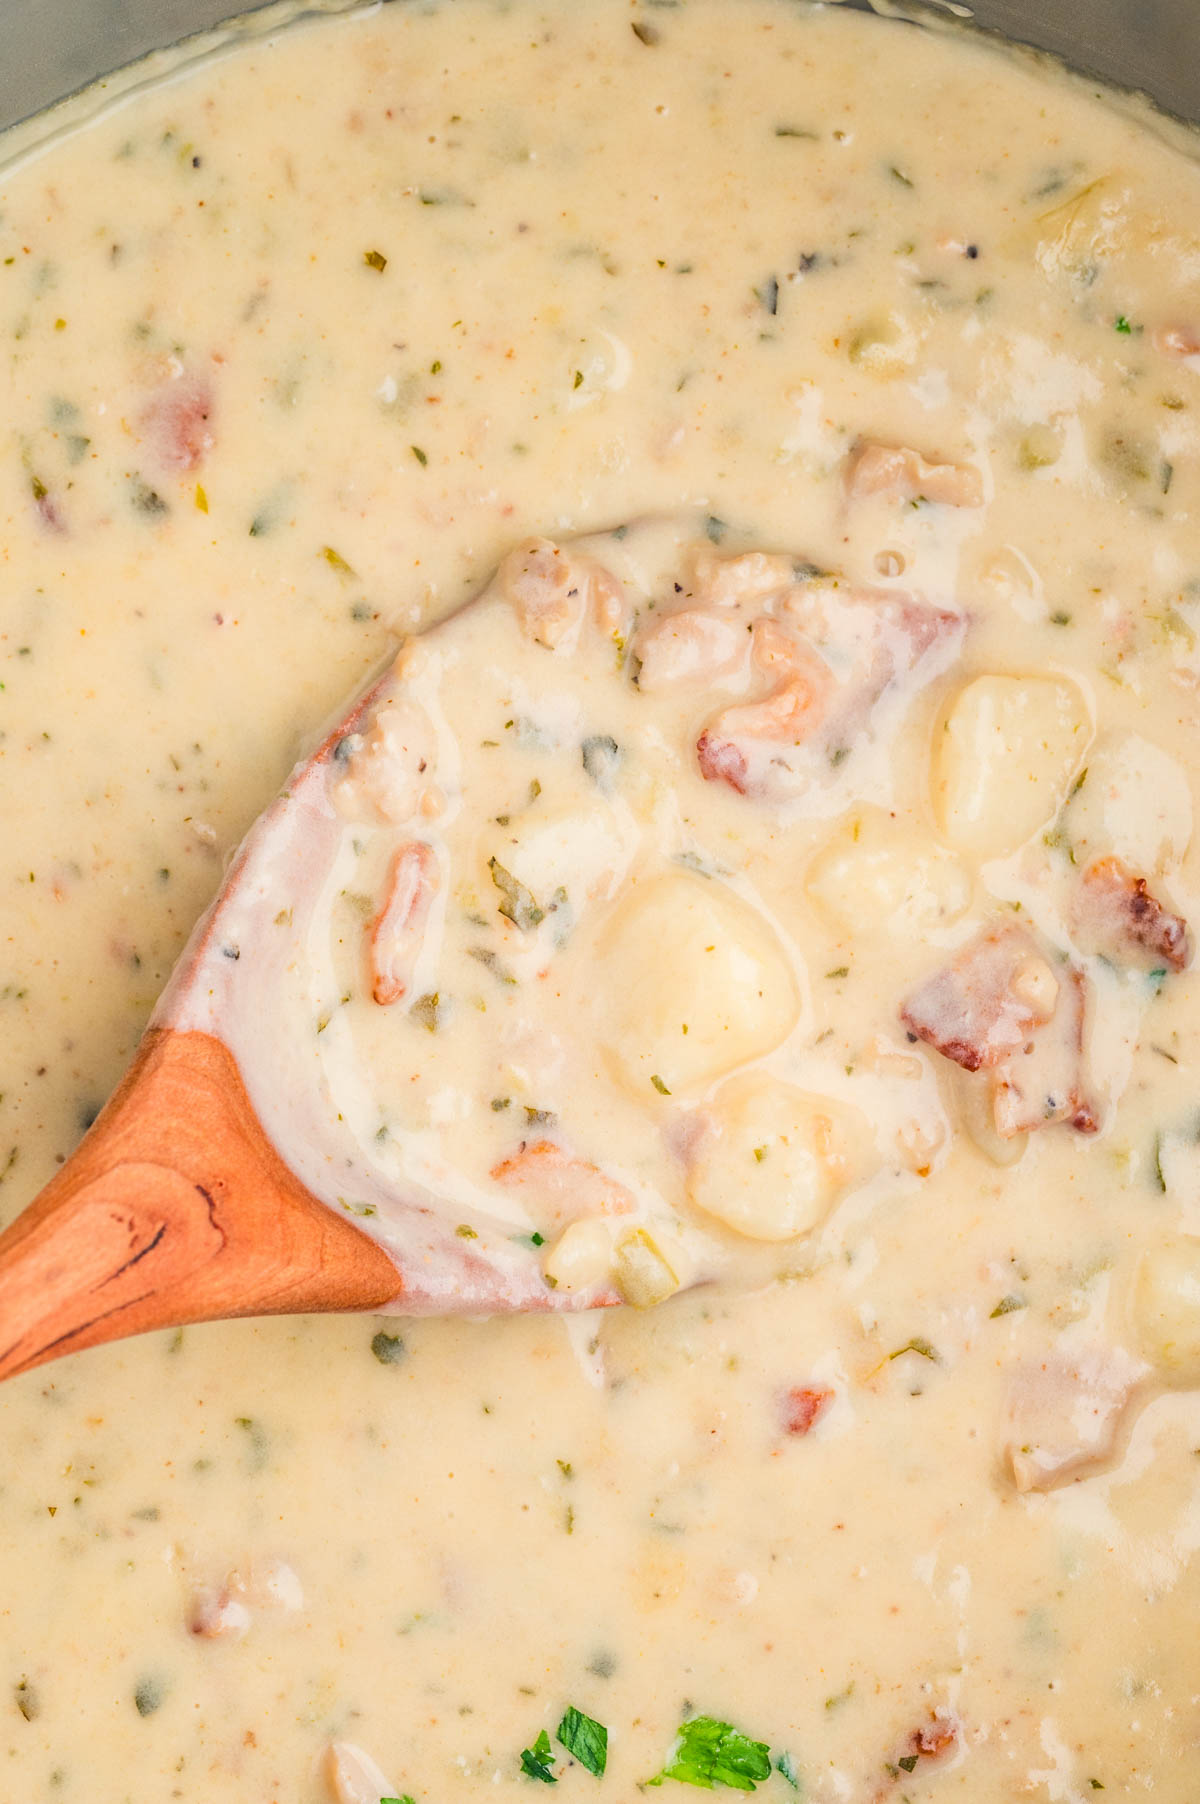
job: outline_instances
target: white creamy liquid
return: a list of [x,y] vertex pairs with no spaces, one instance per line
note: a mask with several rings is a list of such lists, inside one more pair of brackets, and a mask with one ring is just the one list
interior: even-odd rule
[[[662,1307],[552,1320],[303,1320],[195,1328],[69,1359],[5,1385],[0,1514],[0,1798],[4,1804],[530,1798],[519,1756],[546,1730],[560,1784],[626,1803],[665,1766],[683,1721],[710,1717],[771,1748],[770,1796],[816,1800],[1195,1798],[1199,1784],[1200,1467],[1194,975],[1099,949],[1078,886],[1112,856],[1166,909],[1197,923],[1191,808],[1197,678],[1200,174],[1176,144],[1061,77],[892,22],[755,1],[498,7],[460,0],[299,27],[178,78],[11,171],[0,192],[0,512],[4,583],[0,726],[6,785],[0,1207],[7,1222],[67,1155],[122,1069],[228,853],[325,721],[403,635],[475,593],[514,546],[673,515],[720,559],[749,546],[787,552],[857,588],[918,595],[966,621],[960,651],[913,694],[866,787],[800,817],[699,773],[696,736],[713,714],[772,688],[761,669],[740,695],[691,693],[659,750],[679,785],[646,820],[672,857],[688,840],[786,948],[797,990],[787,1035],[720,1074],[596,1092],[527,1058],[505,1095],[634,1190],[648,1231],[659,1195],[697,1265]],[[867,1125],[873,1172],[823,1198],[823,1219],[761,1246],[711,1210],[727,1185],[683,1175],[694,1142],[649,1131],[764,1069]],[[1001,924],[1032,937],[1014,975],[1031,1044],[1080,988],[1085,1016],[1045,1125],[1012,1134],[1012,1087],[961,1071],[921,986]],[[463,1077],[475,1055],[364,994],[346,1008],[346,1046],[396,1120],[461,1152],[468,1223],[498,1207],[497,1169],[521,1141]],[[601,1043],[634,941],[604,938],[623,874],[561,951],[583,977],[616,950],[596,1003]],[[557,653],[502,628],[527,715],[573,686]],[[607,1772],[597,1781],[553,1738],[570,1704],[609,1728]],[[392,1094],[409,1030],[430,1062],[415,1124]],[[352,904],[327,970],[363,982],[365,908]],[[879,493],[853,476],[869,444],[919,452]],[[490,809],[459,731],[463,792],[519,842],[508,793]],[[714,1248],[738,1281],[688,1286]],[[509,1191],[514,1231],[538,1227],[528,1196]],[[738,1091],[725,1127],[763,1119]]]

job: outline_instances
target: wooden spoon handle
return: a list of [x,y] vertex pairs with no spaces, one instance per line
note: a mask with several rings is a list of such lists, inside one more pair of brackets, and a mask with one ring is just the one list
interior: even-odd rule
[[378,1308],[403,1293],[403,1277],[381,1245],[315,1198],[286,1167],[257,1121],[233,1056],[220,1040],[206,1033],[150,1029],[126,1077],[79,1148],[37,1200],[0,1235],[0,1379],[68,1352],[148,1330],[236,1315]]

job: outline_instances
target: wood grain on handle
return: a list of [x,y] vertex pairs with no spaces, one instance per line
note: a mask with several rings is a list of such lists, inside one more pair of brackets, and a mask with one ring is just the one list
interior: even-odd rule
[[151,1028],[123,1082],[67,1166],[0,1237],[0,1379],[66,1353],[154,1328],[238,1315],[377,1308],[399,1296],[403,1278],[383,1248],[316,1198],[290,1172],[266,1137],[254,1113],[233,1056],[219,1039],[204,1033]]

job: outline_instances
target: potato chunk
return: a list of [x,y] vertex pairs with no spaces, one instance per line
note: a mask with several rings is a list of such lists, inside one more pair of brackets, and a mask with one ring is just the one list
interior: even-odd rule
[[1151,1360],[1169,1382],[1184,1386],[1200,1384],[1200,1241],[1178,1237],[1147,1250],[1139,1263],[1133,1295],[1133,1314],[1137,1338],[1146,1357]]
[[795,1026],[801,1009],[796,979],[779,940],[766,920],[721,882],[679,874],[665,875],[633,889],[602,936],[594,982],[601,1012],[600,1037],[619,1075],[638,1098],[677,1093],[701,1086],[777,1046]]
[[688,1195],[695,1206],[744,1236],[761,1241],[785,1241],[805,1234],[818,1225],[841,1192],[866,1175],[862,1148],[870,1143],[869,1129],[858,1111],[760,1073],[748,1073],[724,1083],[707,1113],[707,1125],[693,1153],[688,1178]]
[[1136,734],[1130,734],[1096,747],[1089,756],[1086,777],[1075,794],[1064,817],[1064,828],[1080,864],[1092,857],[1116,856],[1135,870],[1151,877],[1178,863],[1188,848],[1192,833],[1192,798],[1188,776],[1178,761],[1155,744]]
[[957,921],[971,904],[971,882],[955,855],[926,841],[913,827],[875,808],[848,817],[809,868],[807,888],[811,899],[838,927],[870,936],[877,931],[902,938]]
[[932,778],[933,798],[941,828],[952,845],[982,858],[996,857],[1016,849],[1054,818],[1082,761],[1091,736],[1090,711],[1080,688],[1065,677],[990,675],[973,679],[958,693],[935,744]]

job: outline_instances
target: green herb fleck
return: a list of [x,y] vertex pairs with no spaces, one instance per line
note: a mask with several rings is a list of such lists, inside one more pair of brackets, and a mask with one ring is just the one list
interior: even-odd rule
[[499,913],[511,921],[523,932],[532,931],[545,917],[545,911],[539,907],[529,889],[517,879],[493,856],[489,861],[489,867],[494,885],[500,890],[504,898],[499,905]]
[[144,1678],[137,1684],[134,1694],[134,1702],[139,1715],[143,1717],[149,1716],[159,1709],[164,1699],[164,1690],[162,1684],[156,1678]]
[[925,1338],[916,1336],[900,1347],[891,1352],[888,1356],[890,1362],[908,1353],[913,1352],[935,1364],[940,1363],[940,1357],[933,1345]]
[[326,545],[321,548],[320,554],[331,567],[340,574],[346,576],[352,576],[356,574],[352,566],[341,555],[333,546]]
[[1167,1194],[1167,1183],[1162,1163],[1163,1147],[1163,1136],[1160,1132],[1155,1134],[1154,1145],[1154,1158],[1153,1163],[1155,1186],[1159,1194]]
[[1123,335],[1131,335],[1133,328],[1129,319],[1123,314],[1118,314],[1114,321],[1114,328],[1117,333]]
[[825,972],[826,979],[833,980],[843,979],[848,977],[849,971],[848,965],[843,965]]
[[918,1755],[913,1754],[900,1757],[897,1763],[898,1767],[911,1774],[917,1765]]
[[556,1739],[580,1764],[597,1777],[603,1776],[606,1767],[608,1731],[604,1725],[572,1706],[568,1706],[556,1731]]
[[1026,1298],[1016,1294],[1008,1294],[1001,1299],[990,1313],[989,1319],[996,1319],[1014,1311],[1018,1311],[1027,1307]]
[[705,527],[706,535],[713,544],[720,544],[728,529],[727,522],[714,515],[709,515],[706,520]]
[[414,1001],[410,1011],[412,1017],[433,1034],[439,1029],[442,1007],[439,992],[425,994]]
[[665,1096],[670,1096],[671,1092],[660,1075],[652,1073],[650,1081],[657,1092]]
[[522,1771],[531,1778],[548,1784],[557,1783],[557,1776],[552,1773],[551,1768],[555,1760],[547,1732],[543,1729],[539,1733],[532,1746],[521,1751],[520,1760]]
[[463,1223],[458,1225],[455,1230],[456,1236],[467,1240],[474,1240],[479,1237],[475,1229],[468,1224]]
[[494,1097],[491,1101],[490,1106],[493,1112],[499,1113],[509,1108],[512,1100],[508,1097]]
[[800,1774],[792,1754],[787,1750],[775,1758],[775,1768],[793,1789],[799,1791],[801,1787]]
[[1057,610],[1049,616],[1050,623],[1057,626],[1062,627],[1070,625],[1072,617],[1070,613],[1062,610]]
[[381,274],[387,267],[387,257],[377,250],[372,249],[363,253],[363,263]]
[[400,1364],[407,1357],[405,1343],[399,1335],[391,1335],[380,1329],[371,1340],[371,1350],[376,1359],[384,1366]]
[[427,467],[428,459],[426,452],[419,446],[412,444],[410,449],[414,457],[422,467]]
[[631,28],[638,40],[648,47],[653,47],[660,42],[661,34],[656,27],[644,21],[638,20],[631,23]]

